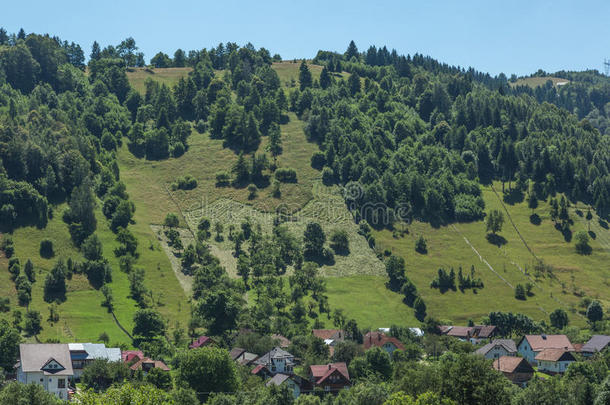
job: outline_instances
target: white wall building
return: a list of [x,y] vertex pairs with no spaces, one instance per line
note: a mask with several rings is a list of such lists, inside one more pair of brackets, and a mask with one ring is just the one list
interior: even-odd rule
[[42,385],[45,390],[56,395],[58,397],[65,400],[69,399],[68,393],[70,389],[69,386],[70,379],[74,376],[69,347],[67,344],[20,344],[20,355],[19,360],[16,366],[17,370],[17,380],[21,383],[28,384],[30,383]]

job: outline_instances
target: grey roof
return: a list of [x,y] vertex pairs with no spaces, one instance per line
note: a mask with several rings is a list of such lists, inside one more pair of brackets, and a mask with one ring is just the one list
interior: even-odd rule
[[581,352],[593,353],[602,351],[603,350],[610,345],[610,336],[604,335],[593,335],[589,341],[581,347]]
[[45,375],[65,375],[69,376],[73,375],[72,362],[70,356],[69,348],[67,344],[19,344],[20,354],[20,364],[23,372],[41,372],[41,368],[52,359],[61,365],[64,369],[55,373],[44,372]]
[[272,385],[276,385],[278,386],[290,378],[290,376],[285,374],[279,373],[278,373],[268,380],[265,385],[268,387]]
[[514,341],[511,339],[496,339],[489,343],[478,349],[475,353],[481,355],[485,355],[496,346],[501,346],[509,353],[517,353],[517,348]]
[[84,343],[83,346],[88,355],[87,359],[105,359],[112,362],[117,362],[121,361],[121,352],[120,348],[106,348],[105,344],[100,344]]
[[266,365],[271,364],[271,359],[283,359],[281,358],[287,359],[287,364],[291,363],[294,358],[294,356],[288,352],[284,350],[279,347],[275,347],[274,349],[257,359],[254,363],[258,365]]

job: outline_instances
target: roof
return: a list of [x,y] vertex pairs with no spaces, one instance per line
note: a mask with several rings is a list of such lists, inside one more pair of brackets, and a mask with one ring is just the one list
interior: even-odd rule
[[345,335],[345,332],[341,330],[335,329],[313,329],[312,334],[317,337],[324,340],[330,339],[335,340],[340,339],[344,339]]
[[279,343],[279,347],[283,348],[287,348],[291,344],[290,340],[283,336],[284,335],[277,334],[273,334],[272,333],[271,338],[278,341]]
[[143,357],[145,358],[140,359],[130,366],[130,370],[135,370],[142,369],[144,363],[149,364],[149,363],[153,365],[153,368],[159,368],[165,371],[169,371],[170,370],[168,366],[163,362],[158,360],[153,360],[147,357]]
[[287,380],[290,379],[290,376],[285,374],[279,373],[278,373],[268,380],[265,385],[268,387],[272,385],[275,385],[279,386],[280,385]]
[[97,359],[104,359],[112,362],[116,362],[121,361],[122,357],[120,348],[106,348],[105,344],[98,344],[86,343],[82,345],[88,356],[87,357],[88,360]]
[[259,365],[258,365],[251,370],[251,373],[256,375],[261,371],[266,369],[265,365],[261,364]]
[[546,335],[525,335],[523,339],[527,340],[533,351],[537,352],[541,351],[545,349],[564,349],[570,351],[574,351],[574,348],[570,341],[566,335]]
[[142,351],[136,350],[128,350],[126,351],[122,351],[121,353],[121,357],[123,361],[124,362],[128,362],[132,361],[135,357],[141,358],[145,357]]
[[207,336],[202,335],[194,342],[189,345],[189,348],[193,349],[196,348],[202,347],[214,343],[213,339]]
[[487,339],[485,338],[490,338],[494,333],[496,329],[496,326],[492,325],[477,325],[472,328],[472,336],[478,338]]
[[40,372],[43,367],[52,360],[53,360],[64,368],[56,373],[42,372],[46,375],[73,375],[72,363],[68,344],[19,344],[20,354],[20,365],[23,372]]
[[582,346],[581,352],[591,353],[600,352],[602,351],[610,345],[610,336],[604,335],[593,335],[589,341]]
[[244,352],[243,357],[239,362],[240,365],[248,365],[259,357],[258,355],[254,353]]
[[529,372],[533,373],[535,371],[531,366],[525,359],[521,357],[509,356],[502,356],[493,361],[493,368],[499,371],[506,373],[513,373],[517,371],[524,372]]
[[517,353],[517,348],[514,341],[511,339],[496,339],[478,349],[475,353],[481,355],[485,355],[491,350],[495,347],[500,346],[505,349],[509,353]]
[[469,338],[473,329],[473,327],[453,326],[447,331],[449,332],[445,333],[449,336],[457,337],[462,338]]
[[290,353],[286,351],[279,347],[276,347],[255,361],[255,364],[260,365],[264,365],[271,364],[272,359],[287,359],[289,363],[291,361],[294,359],[294,356]]
[[388,336],[381,332],[373,332],[375,331],[366,333],[363,339],[363,343],[365,350],[367,350],[374,346],[379,347],[383,347],[385,344],[390,343],[394,345],[398,349],[404,350],[404,346],[398,339],[394,337]]
[[561,361],[574,361],[576,360],[570,351],[563,349],[545,349],[535,356],[535,360],[540,361],[550,361],[554,362]]
[[420,337],[424,336],[424,331],[420,328],[414,327],[410,327],[409,329],[415,336]]
[[345,362],[340,362],[336,363],[330,363],[326,365],[310,365],[310,373],[315,380],[316,384],[319,384],[326,380],[326,379],[335,372],[339,372],[348,381],[350,380],[348,371],[347,366]]
[[236,360],[238,358],[244,353],[246,352],[246,350],[242,348],[233,348],[229,353],[232,359],[232,360]]

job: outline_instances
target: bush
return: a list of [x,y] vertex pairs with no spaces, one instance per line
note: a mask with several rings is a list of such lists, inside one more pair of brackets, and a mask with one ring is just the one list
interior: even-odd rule
[[333,170],[327,167],[325,167],[322,172],[322,178],[323,184],[329,186],[333,184],[335,180],[335,176]]
[[427,252],[427,242],[425,238],[421,235],[420,235],[415,244],[415,251],[421,254],[426,254]]
[[49,239],[44,239],[40,242],[40,246],[39,253],[40,251],[40,256],[44,258],[50,258],[54,256],[54,252],[53,241]]
[[297,175],[295,170],[293,169],[284,168],[280,168],[276,170],[275,174],[275,178],[279,181],[285,183],[296,183],[297,181]]
[[185,151],[185,147],[183,143],[179,142],[177,143],[171,147],[171,155],[175,158],[179,157],[183,155]]
[[248,199],[251,200],[257,197],[258,188],[254,184],[250,184],[248,187],[248,193],[249,191]]
[[311,158],[311,166],[314,168],[319,170],[323,168],[326,163],[326,158],[324,153],[320,151],[318,151],[313,154]]
[[221,171],[216,173],[216,186],[219,187],[225,187],[229,185],[231,181],[231,178],[228,172],[224,171]]
[[585,231],[580,231],[576,233],[575,238],[576,242],[575,243],[576,252],[582,255],[586,255],[590,254],[592,250],[590,245],[589,244],[589,237]]
[[207,129],[207,122],[201,119],[196,123],[195,128],[200,134],[203,134]]
[[515,298],[521,300],[526,300],[526,291],[523,285],[518,283],[515,289]]
[[7,258],[11,258],[14,253],[14,244],[12,238],[5,236],[1,243],[0,247],[4,252]]
[[183,190],[191,190],[197,187],[198,183],[196,179],[190,175],[186,175],[186,176],[179,178],[176,182],[172,183],[171,187],[174,191],[178,189]]
[[344,230],[335,230],[331,235],[330,239],[332,248],[336,253],[341,254],[349,254],[349,240],[347,232]]
[[484,206],[485,208],[484,200],[480,196],[476,197],[472,195],[466,194],[457,194],[455,197],[455,218],[459,221],[474,221],[483,218],[484,214]]

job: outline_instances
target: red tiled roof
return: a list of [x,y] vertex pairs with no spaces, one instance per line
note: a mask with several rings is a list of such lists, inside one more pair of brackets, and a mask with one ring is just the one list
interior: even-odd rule
[[367,350],[374,346],[379,347],[383,347],[386,343],[390,343],[394,345],[398,349],[404,350],[404,346],[397,338],[388,336],[381,332],[369,332],[364,336],[363,343],[365,350]]
[[261,364],[262,365],[258,365],[253,369],[252,369],[251,373],[257,375],[261,370],[265,369],[265,366]]
[[204,336],[202,335],[194,342],[189,345],[189,349],[190,347],[192,349],[201,347],[206,346],[214,342],[210,337]]
[[132,361],[133,359],[137,357],[139,359],[143,358],[144,356],[142,351],[136,350],[129,350],[125,351],[121,352],[122,361],[127,363],[128,362]]
[[532,372],[534,371],[531,366],[525,359],[521,357],[509,356],[503,356],[493,361],[493,368],[499,371],[506,373],[513,373],[520,365],[526,368]]
[[453,326],[447,333],[448,336],[450,336],[462,338],[469,338],[473,329],[473,327]]
[[523,338],[527,340],[533,351],[539,352],[545,349],[564,349],[570,351],[574,351],[574,348],[570,341],[566,335],[527,335]]
[[535,356],[535,360],[550,361],[555,362],[560,361],[575,361],[574,356],[568,351],[564,349],[545,349]]
[[340,362],[338,363],[330,363],[326,365],[314,365],[310,366],[310,372],[315,380],[316,384],[320,384],[327,378],[335,372],[339,372],[349,382],[349,373],[345,362]]
[[329,339],[343,339],[344,337],[344,331],[340,330],[332,329],[313,329],[312,334],[317,337],[324,340]]

